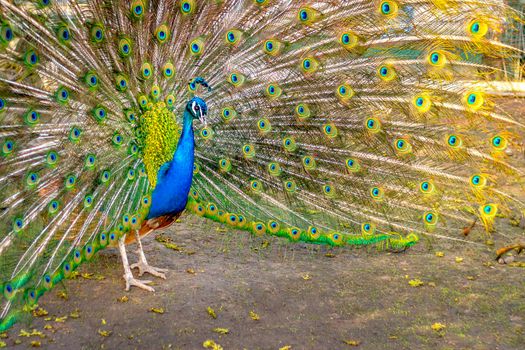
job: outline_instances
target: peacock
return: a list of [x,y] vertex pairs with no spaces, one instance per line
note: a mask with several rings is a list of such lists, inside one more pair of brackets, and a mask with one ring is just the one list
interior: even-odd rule
[[[525,166],[519,156],[523,151],[525,125],[520,115],[524,53],[517,39],[525,20],[503,0],[125,0],[0,0],[0,332],[28,316],[43,294],[72,275],[78,266],[106,247],[117,247],[123,259],[125,285],[154,291],[148,282],[134,277],[131,269],[165,279],[166,270],[148,265],[140,240],[150,233],[169,226],[185,211],[258,235],[273,235],[297,242],[335,246],[371,246],[386,250],[405,250],[423,238],[448,240],[477,247],[515,242],[525,236],[516,223],[523,214],[522,186]],[[125,247],[133,242],[138,245],[138,262],[130,265]]]

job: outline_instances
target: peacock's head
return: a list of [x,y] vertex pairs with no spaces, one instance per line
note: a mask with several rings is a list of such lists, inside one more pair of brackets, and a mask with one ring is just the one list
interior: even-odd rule
[[195,96],[188,102],[186,106],[186,110],[192,115],[194,119],[199,119],[201,123],[206,124],[207,107],[206,102],[202,99],[198,97]]

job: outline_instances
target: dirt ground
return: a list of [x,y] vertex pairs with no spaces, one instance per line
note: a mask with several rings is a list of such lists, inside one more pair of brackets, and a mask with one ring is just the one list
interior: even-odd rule
[[463,246],[447,247],[442,258],[436,248],[422,242],[407,252],[395,254],[366,249],[344,249],[292,244],[282,239],[257,238],[196,217],[186,217],[163,233],[171,242],[171,249],[151,237],[146,238],[145,249],[151,265],[169,268],[167,281],[143,276],[154,280],[155,294],[135,288],[125,293],[120,258],[116,250],[107,250],[93,262],[82,266],[78,277],[53,290],[41,299],[41,316],[16,326],[0,339],[7,347],[24,348],[35,346],[51,349],[202,349],[205,340],[212,340],[226,349],[481,349],[525,349],[525,268],[496,264],[491,253]]

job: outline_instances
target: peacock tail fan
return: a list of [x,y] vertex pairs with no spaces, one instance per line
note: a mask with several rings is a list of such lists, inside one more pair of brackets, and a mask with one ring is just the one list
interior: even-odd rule
[[[474,243],[477,237],[464,237],[463,230],[477,222],[484,232],[479,236],[504,242],[524,236],[517,229],[497,230],[501,218],[523,211],[525,205],[507,185],[521,181],[524,169],[511,154],[521,150],[524,126],[518,115],[522,50],[511,42],[523,23],[521,16],[499,0],[478,1],[462,0],[379,1],[373,0],[322,1],[258,0],[204,1],[187,0],[119,1],[103,0],[66,1],[52,0],[21,1],[0,0],[0,285],[0,331],[6,330],[37,304],[38,298],[98,252],[141,224],[146,217],[159,170],[173,155],[181,130],[182,111],[191,94],[201,93],[209,107],[208,125],[197,126],[193,186],[187,208],[199,215],[259,234],[276,235],[295,241],[334,245],[376,245],[383,248],[403,248],[415,244],[421,235]],[[214,89],[199,92],[199,84]]]

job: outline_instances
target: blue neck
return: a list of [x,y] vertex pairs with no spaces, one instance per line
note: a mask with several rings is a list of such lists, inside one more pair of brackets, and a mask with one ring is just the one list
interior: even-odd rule
[[172,171],[176,171],[176,167],[174,163],[178,164],[180,161],[191,160],[192,173],[193,175],[194,148],[195,144],[194,141],[193,120],[193,116],[185,108],[183,116],[183,128],[181,136],[178,142],[177,147],[172,160],[168,174],[172,172]]
[[194,147],[193,116],[185,109],[183,117],[183,128],[182,133],[171,161],[163,165],[158,175],[157,185],[152,194],[152,202],[147,219],[158,217],[164,215],[174,214],[182,212],[185,208],[192,182],[194,158]]

